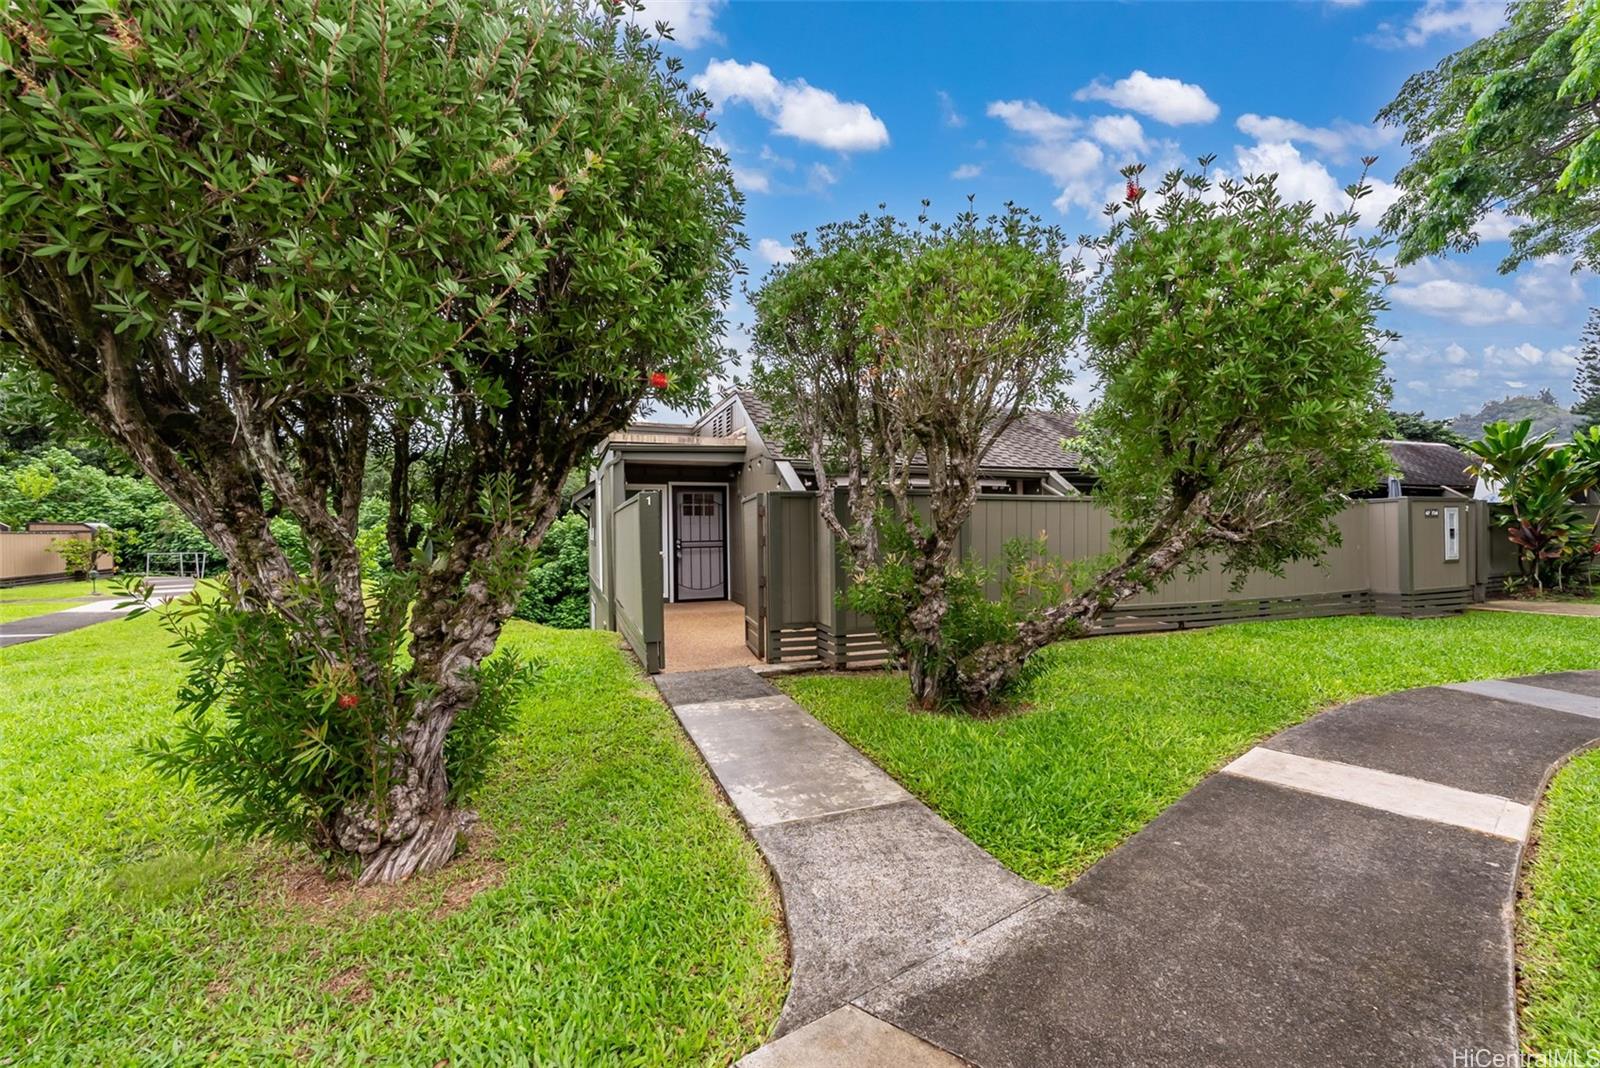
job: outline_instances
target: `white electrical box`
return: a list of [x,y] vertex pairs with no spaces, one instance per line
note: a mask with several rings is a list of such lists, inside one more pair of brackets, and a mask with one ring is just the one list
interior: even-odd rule
[[1443,511],[1444,529],[1444,560],[1448,562],[1460,560],[1460,507],[1445,507]]

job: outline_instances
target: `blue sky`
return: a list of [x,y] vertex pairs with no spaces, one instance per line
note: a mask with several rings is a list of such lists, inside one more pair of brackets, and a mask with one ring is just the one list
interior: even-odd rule
[[[1191,3],[904,3],[653,0],[644,17],[671,22],[687,70],[716,102],[717,135],[732,157],[746,200],[751,280],[785,255],[793,233],[886,205],[909,218],[928,197],[936,214],[950,214],[972,193],[981,211],[1015,199],[1076,235],[1100,229],[1100,207],[1119,189],[1118,166],[1139,159],[1156,171],[1210,152],[1227,173],[1274,172],[1293,197],[1336,205],[1367,153],[1379,156],[1368,212],[1374,219],[1393,192],[1387,181],[1407,156],[1396,133],[1371,123],[1406,77],[1499,25],[1502,5],[1433,0],[1420,4],[1327,2]],[[1509,277],[1497,274],[1507,221],[1497,217],[1482,228],[1480,249],[1407,268],[1391,290],[1387,324],[1403,336],[1387,354],[1398,406],[1445,418],[1505,395],[1548,388],[1570,403],[1573,351],[1597,286],[1559,261],[1527,266]],[[735,350],[748,345],[738,328],[750,315],[742,299],[729,309]],[[1093,383],[1081,381],[1076,392],[1087,400]]]

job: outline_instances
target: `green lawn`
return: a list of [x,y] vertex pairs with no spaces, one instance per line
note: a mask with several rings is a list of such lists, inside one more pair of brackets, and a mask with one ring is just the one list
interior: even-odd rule
[[1261,739],[1326,707],[1361,696],[1437,683],[1600,666],[1600,620],[1513,613],[1473,612],[1445,619],[1417,621],[1364,617],[1238,624],[1188,632],[1103,638],[1059,644],[1040,655],[1039,671],[1020,692],[1022,711],[989,720],[909,712],[903,675],[879,673],[788,677],[776,681],[808,709],[870,756],[915,794],[1017,873],[1052,886],[1066,883],[1216,769]]
[[0,624],[58,611],[95,599],[111,601],[115,596],[104,579],[98,583],[99,598],[91,598],[89,581],[51,583],[0,588]]
[[[74,598],[86,598],[90,596],[91,584],[88,580],[78,581],[67,581],[0,587],[0,603],[41,600],[58,600]],[[98,591],[102,596],[112,593],[107,580],[103,578],[98,581]]]
[[0,1064],[312,1063],[629,1065],[724,1064],[761,1042],[777,1013],[787,982],[781,921],[759,857],[717,797],[668,713],[604,634],[511,625],[505,640],[548,662],[478,806],[494,837],[438,877],[376,899],[285,877],[316,874],[291,856],[262,847],[199,850],[216,830],[216,813],[147,769],[133,746],[171,721],[176,661],[154,619],[146,616],[0,651],[0,857]]
[[1534,1049],[1546,1053],[1600,1049],[1600,750],[1576,758],[1554,778],[1548,791],[1527,876],[1527,894],[1520,904],[1519,931],[1524,1040]]

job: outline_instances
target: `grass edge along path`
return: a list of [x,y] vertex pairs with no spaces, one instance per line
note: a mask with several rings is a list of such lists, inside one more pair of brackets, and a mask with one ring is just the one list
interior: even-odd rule
[[1535,840],[1525,865],[1517,918],[1519,994],[1524,1045],[1545,1055],[1600,1056],[1600,1026],[1600,751],[1597,747],[1575,757],[1551,779],[1536,825]]
[[271,846],[201,848],[216,833],[216,811],[152,773],[134,747],[172,721],[177,661],[155,619],[146,616],[0,651],[0,687],[10,698],[0,730],[0,850],[11,858],[0,872],[0,1063],[373,1063],[724,1064],[765,1039],[787,987],[782,920],[764,866],[664,706],[607,634],[510,624],[504,640],[545,665],[477,803],[490,834],[468,858],[387,902],[320,885],[315,866]]

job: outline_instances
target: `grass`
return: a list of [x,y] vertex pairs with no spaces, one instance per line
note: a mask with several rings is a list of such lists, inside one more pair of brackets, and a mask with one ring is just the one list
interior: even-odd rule
[[1431,684],[1600,666],[1600,619],[1473,611],[1447,619],[1417,620],[1359,617],[1239,624],[1186,632],[1065,642],[1040,654],[1037,670],[1020,692],[1021,712],[987,720],[909,712],[903,675],[880,673],[788,677],[776,683],[1004,864],[1027,878],[1058,887],[1069,881],[1215,770],[1262,738],[1331,705],[1362,696]]
[[334,1063],[624,1065],[724,1064],[760,1042],[776,1015],[787,981],[778,906],[757,855],[720,802],[671,719],[605,634],[510,625],[505,640],[547,664],[477,805],[492,835],[438,877],[376,897],[329,885],[303,859],[263,846],[202,848],[216,833],[218,813],[149,770],[134,746],[172,721],[176,659],[155,619],[118,620],[0,652],[0,689],[7,697],[0,735],[0,1011],[0,1063],[64,1064]]
[[[58,611],[91,600],[89,581],[62,582],[0,588],[0,624]],[[112,594],[106,582],[102,580],[99,585],[99,599],[108,599]]]
[[1556,775],[1547,792],[1534,850],[1526,874],[1526,890],[1519,916],[1523,1039],[1532,1049],[1545,1053],[1600,1049],[1600,749],[1579,755]]
[[[60,600],[80,598],[88,598],[91,594],[91,583],[87,580],[31,584],[16,586],[0,587],[0,603],[45,600]],[[107,578],[98,581],[98,591],[101,596],[112,594]]]

